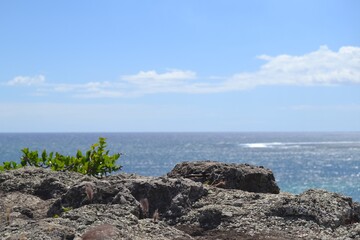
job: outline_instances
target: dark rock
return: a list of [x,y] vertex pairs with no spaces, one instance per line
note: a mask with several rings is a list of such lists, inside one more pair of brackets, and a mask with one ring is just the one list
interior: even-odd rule
[[47,212],[47,216],[51,217],[55,215],[60,215],[66,209],[73,209],[78,208],[85,205],[92,204],[114,204],[119,203],[132,205],[137,206],[135,198],[131,195],[130,191],[121,184],[114,185],[107,181],[94,180],[93,182],[89,182],[85,181],[74,185],[64,194],[58,199],[54,203]]
[[31,209],[27,208],[21,208],[19,212],[25,216],[27,216],[29,218],[34,218],[34,215]]
[[40,198],[45,200],[58,197],[65,193],[66,193],[67,189],[65,184],[61,183],[57,178],[50,177],[45,179],[39,183],[40,184],[34,186],[34,195],[39,196]]
[[176,165],[172,171],[168,175],[168,177],[180,177],[192,179],[194,181],[218,187],[229,189],[238,189],[251,192],[266,193],[279,193],[279,188],[276,183],[274,176],[271,170],[247,164],[229,164],[211,161],[198,161],[194,162],[184,162]]
[[26,193],[37,196],[45,200],[58,196],[66,192],[68,187],[72,185],[80,179],[84,178],[84,175],[78,173],[72,172],[57,172],[51,171],[47,169],[30,167],[25,167],[20,169],[9,171],[1,172],[0,177],[0,188],[2,192],[17,192]]
[[159,214],[165,217],[170,221],[170,219],[174,221],[186,212],[188,208],[190,208],[192,204],[207,193],[207,192],[200,183],[197,183],[187,179],[173,179],[165,177],[160,178],[145,178],[131,179],[127,181],[126,186],[130,190],[132,195],[139,201],[146,198],[149,204],[149,209],[148,216],[152,216],[157,209]]
[[354,202],[352,206],[354,210],[353,214],[353,218],[351,222],[349,223],[356,222],[360,222],[360,203],[356,202]]
[[222,213],[223,212],[217,209],[213,209],[209,208],[211,209],[205,209],[199,212],[200,213],[198,221],[199,221],[200,227],[206,230],[214,229],[215,228],[219,226],[221,222]]
[[[143,240],[174,239],[178,240],[197,239],[281,239],[360,239],[360,204],[342,195],[321,190],[309,190],[299,195],[285,193],[273,194],[236,189],[232,186],[245,187],[233,179],[249,179],[253,172],[262,172],[262,177],[253,177],[260,181],[258,189],[270,189],[264,179],[272,172],[263,168],[215,163],[209,163],[210,170],[205,169],[209,174],[206,181],[217,180],[222,176],[225,183],[223,188],[215,184],[203,184],[196,178],[197,182],[173,173],[166,177],[147,177],[125,174],[118,174],[100,179],[69,172],[57,172],[35,168],[25,168],[12,171],[0,172],[0,239],[9,240],[30,239],[77,240],[116,239]],[[200,168],[196,167],[188,172],[198,172]],[[156,211],[158,215],[155,222],[152,217]],[[252,186],[257,185],[253,181]]]

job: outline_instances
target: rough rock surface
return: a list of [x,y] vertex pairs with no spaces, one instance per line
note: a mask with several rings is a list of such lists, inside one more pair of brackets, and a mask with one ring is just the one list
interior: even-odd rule
[[279,188],[276,183],[274,176],[271,170],[247,164],[229,164],[212,161],[197,161],[195,162],[184,162],[177,164],[173,170],[167,175],[170,177],[181,177],[188,178],[194,181],[199,182],[218,187],[229,189],[238,189],[246,191],[262,193],[279,193]]
[[[192,239],[360,239],[360,204],[347,197],[322,190],[309,190],[299,195],[284,193],[275,194],[242,190],[229,187],[238,184],[236,178],[227,178],[228,187],[212,184],[203,184],[173,173],[163,177],[147,177],[125,174],[114,175],[100,179],[69,172],[55,172],[38,168],[26,168],[0,173],[0,239],[8,240],[31,239],[73,240],[152,239],[175,239],[179,240]],[[227,169],[223,167],[224,172],[216,171],[217,176],[228,176]],[[264,174],[270,172],[264,168]],[[259,185],[264,184],[261,180]]]

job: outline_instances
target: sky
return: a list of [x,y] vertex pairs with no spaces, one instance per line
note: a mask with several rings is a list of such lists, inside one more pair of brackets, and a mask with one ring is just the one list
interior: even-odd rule
[[118,1],[70,0],[57,1],[37,0],[27,1],[0,1],[0,132],[200,132],[259,131],[360,131],[360,0],[266,0],[249,1],[227,0],[155,0],[151,1],[129,0]]

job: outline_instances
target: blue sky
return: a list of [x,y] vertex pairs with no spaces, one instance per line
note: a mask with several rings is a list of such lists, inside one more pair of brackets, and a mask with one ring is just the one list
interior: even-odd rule
[[353,0],[235,1],[192,0],[172,1],[167,0],[141,1],[64,1],[13,1],[0,1],[0,132],[72,132],[213,131],[360,131],[360,1]]

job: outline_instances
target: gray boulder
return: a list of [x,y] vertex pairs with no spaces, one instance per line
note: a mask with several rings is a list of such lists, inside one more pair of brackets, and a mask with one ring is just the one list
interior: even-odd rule
[[327,192],[328,191],[311,189],[293,198],[286,199],[284,202],[280,202],[274,206],[271,210],[274,215],[277,216],[290,219],[300,219],[311,220],[324,227],[336,228],[343,225],[358,221],[357,209],[354,206],[351,198],[343,196],[339,194]]
[[184,162],[177,164],[174,168],[168,175],[170,177],[179,177],[188,178],[194,181],[209,185],[227,189],[238,189],[251,192],[266,193],[273,193],[277,194],[280,190],[275,181],[274,175],[271,170],[247,164],[230,164],[211,161],[196,161],[194,162]]

